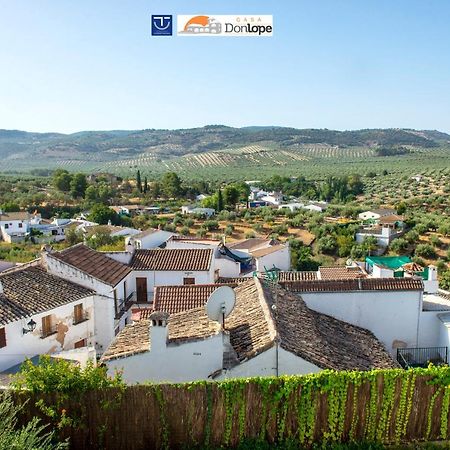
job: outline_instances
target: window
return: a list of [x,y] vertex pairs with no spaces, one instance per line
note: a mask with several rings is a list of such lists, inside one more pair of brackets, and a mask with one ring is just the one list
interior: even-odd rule
[[80,340],[76,342],[75,341],[74,347],[75,349],[85,347],[86,345],[86,339],[81,339],[83,340]]
[[23,223],[19,223],[18,226],[20,228],[24,227],[23,226]]
[[193,277],[187,277],[183,278],[183,284],[186,285],[194,285],[195,283],[195,278]]
[[42,338],[44,338],[52,334],[56,333],[56,328],[53,324],[52,322],[52,318],[51,314],[46,316],[42,317]]
[[10,228],[9,227],[9,224],[5,224],[4,227],[6,229]]
[[74,308],[74,324],[80,323],[86,319],[86,316],[84,310],[82,302],[81,304],[75,305]]
[[0,348],[6,347],[7,343],[6,342],[6,333],[5,328],[0,328]]

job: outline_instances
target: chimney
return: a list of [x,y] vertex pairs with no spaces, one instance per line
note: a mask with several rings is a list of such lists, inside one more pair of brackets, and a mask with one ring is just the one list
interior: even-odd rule
[[131,238],[129,238],[126,243],[125,248],[126,252],[131,253],[129,254],[133,255],[135,251],[135,247],[134,240]]
[[438,274],[437,267],[433,265],[429,265],[428,268],[428,275],[427,280],[430,281],[436,281],[438,278]]
[[152,352],[164,352],[166,348],[167,344],[168,334],[168,324],[169,314],[165,312],[159,311],[155,311],[149,316],[150,322],[150,348]]

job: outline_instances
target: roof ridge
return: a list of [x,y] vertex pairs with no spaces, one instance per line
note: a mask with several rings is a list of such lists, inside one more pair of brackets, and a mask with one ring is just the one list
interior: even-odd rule
[[263,288],[261,282],[258,278],[254,277],[253,281],[257,289],[259,302],[263,312],[266,322],[268,325],[270,337],[273,343],[275,342],[277,334],[277,329],[275,321],[271,312],[269,308],[268,299],[267,299]]

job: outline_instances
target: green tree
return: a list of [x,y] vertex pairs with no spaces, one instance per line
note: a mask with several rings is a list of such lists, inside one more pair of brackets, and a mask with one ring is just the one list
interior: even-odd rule
[[142,187],[141,174],[139,169],[137,172],[136,181],[136,185],[139,192],[142,192]]
[[81,173],[76,173],[72,178],[70,184],[70,192],[73,198],[80,198],[80,197],[84,198],[86,189],[87,189],[87,182],[86,177],[85,175]]
[[234,209],[239,200],[240,196],[240,192],[238,188],[234,185],[229,185],[224,188],[223,193],[223,199],[226,206]]
[[107,224],[110,220],[112,224],[120,224],[120,219],[117,213],[113,210],[107,206],[102,204],[95,204],[92,208],[88,217],[88,220],[95,222],[99,224]]
[[144,182],[143,192],[146,193],[147,193],[148,189],[148,181],[147,177],[145,177]]
[[182,190],[181,181],[177,174],[173,172],[169,172],[164,175],[161,181],[162,189],[163,193],[165,194],[166,198],[177,198],[182,194]]
[[219,188],[217,192],[217,197],[216,212],[219,212],[223,210],[224,208],[224,200],[222,190]]
[[96,187],[97,186],[91,185],[87,187],[85,193],[85,199],[90,202],[94,202],[98,201],[99,194],[98,193],[98,188]]
[[55,188],[62,192],[69,192],[71,189],[71,183],[72,177],[67,170],[59,169],[54,172],[53,177],[53,184]]

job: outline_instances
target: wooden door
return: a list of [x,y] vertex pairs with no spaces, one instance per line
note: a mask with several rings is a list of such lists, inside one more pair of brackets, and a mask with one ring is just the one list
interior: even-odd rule
[[195,283],[195,278],[193,277],[184,277],[183,280],[183,284],[186,285],[194,285]]
[[137,302],[140,303],[146,303],[148,302],[147,291],[147,278],[141,278],[137,277],[136,280],[136,286]]

